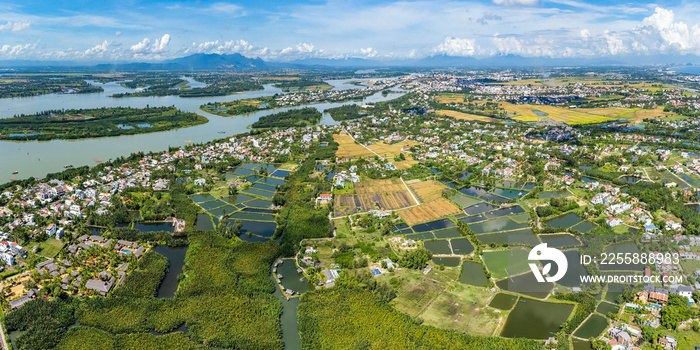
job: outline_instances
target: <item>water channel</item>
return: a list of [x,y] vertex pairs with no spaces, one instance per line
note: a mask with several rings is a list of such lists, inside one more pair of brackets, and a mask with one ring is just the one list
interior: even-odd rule
[[[47,110],[112,107],[124,107],[143,108],[147,106],[174,106],[182,111],[198,113],[208,118],[210,122],[198,126],[155,133],[77,140],[30,141],[26,142],[12,141],[0,141],[0,164],[12,164],[0,171],[0,182],[31,177],[41,178],[48,173],[62,171],[65,165],[81,166],[86,165],[92,166],[99,162],[141,151],[145,152],[166,150],[170,146],[182,146],[188,143],[204,143],[214,139],[245,132],[248,126],[263,116],[287,110],[307,107],[301,106],[266,110],[233,117],[221,117],[199,110],[200,106],[209,102],[220,102],[274,95],[283,93],[279,88],[275,88],[271,84],[265,85],[263,90],[246,92],[227,96],[196,98],[182,98],[178,96],[167,96],[112,98],[112,94],[136,91],[119,85],[117,82],[101,83],[89,81],[92,85],[104,87],[104,92],[89,94],[51,94],[29,97],[8,98],[0,99],[0,118],[6,118],[21,114],[32,114]],[[380,91],[359,102],[322,103],[309,105],[321,111],[347,104],[363,104],[394,99],[401,95],[393,93],[383,97]],[[327,81],[339,89],[361,88],[363,87],[344,83],[352,79]],[[320,124],[329,125],[338,125],[328,114],[324,113]],[[11,175],[17,170],[19,174]],[[197,82],[190,81],[190,85]]]

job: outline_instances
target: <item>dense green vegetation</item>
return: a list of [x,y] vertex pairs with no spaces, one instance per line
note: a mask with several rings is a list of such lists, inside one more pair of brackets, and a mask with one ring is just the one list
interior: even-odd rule
[[470,336],[436,328],[423,326],[415,320],[393,309],[390,305],[375,298],[371,292],[360,287],[346,287],[337,285],[334,289],[323,289],[305,293],[301,298],[301,304],[297,310],[303,349],[524,349],[542,349],[542,342],[532,340]]
[[76,327],[69,330],[56,348],[60,350],[85,350],[148,349],[168,350],[177,349],[206,349],[207,347],[190,340],[188,336],[179,332],[163,335],[155,335],[147,333],[136,333],[112,335],[110,333],[91,327]]
[[332,85],[320,80],[297,79],[299,80],[294,80],[286,81],[274,84],[274,86],[280,88],[283,92],[302,91],[306,91],[327,90],[332,88]]
[[161,85],[153,85],[141,91],[130,93],[120,93],[111,96],[117,98],[130,97],[163,96],[198,97],[225,96],[239,92],[259,90],[264,88],[260,85],[251,81],[239,80],[230,81],[226,80],[222,80],[208,86],[199,88],[181,89],[173,88],[182,81],[171,81]]
[[[280,326],[281,303],[271,294],[275,287],[269,276],[269,267],[279,248],[274,242],[262,243],[244,243],[236,238],[226,239],[213,232],[196,232],[189,235],[190,244],[181,282],[174,299],[157,299],[153,297],[156,289],[142,288],[125,283],[124,287],[132,297],[112,295],[106,298],[91,298],[82,303],[76,315],[81,325],[95,327],[114,334],[152,331],[167,332],[184,323],[187,327],[190,340],[210,346],[232,348],[259,349],[281,349]],[[141,283],[143,278],[124,281],[131,283]],[[152,259],[152,265],[157,265],[159,259]],[[143,267],[148,271],[157,269]]]
[[581,292],[583,293],[568,293],[558,294],[554,296],[555,299],[577,302],[574,315],[566,322],[562,326],[563,330],[568,333],[572,333],[589,315],[595,311],[597,303],[597,300],[589,293]]
[[26,332],[16,339],[16,344],[19,349],[26,350],[41,350],[54,348],[61,340],[68,327],[74,323],[73,308],[73,300],[68,297],[65,294],[60,298],[49,300],[39,298],[29,301],[19,309],[8,314],[5,318],[4,322],[8,332],[18,330]]
[[124,283],[116,288],[112,293],[113,296],[130,298],[154,296],[158,288],[168,269],[168,259],[153,251],[147,251],[144,255],[137,263],[136,270],[130,272],[125,278]]
[[299,126],[307,126],[314,125],[320,122],[322,115],[317,109],[310,107],[305,107],[307,108],[294,109],[265,116],[259,118],[259,120],[252,124],[252,128],[285,128]]
[[173,107],[150,107],[141,109],[126,107],[103,108],[89,109],[45,111],[34,115],[23,115],[11,118],[0,119],[0,139],[31,140],[74,139],[128,135],[156,132],[192,126],[205,123],[209,121],[204,117],[194,113],[182,112]]
[[338,107],[332,108],[325,110],[325,112],[329,113],[334,120],[336,121],[351,120],[361,118],[367,115],[359,105],[353,104],[349,104]]
[[37,74],[39,75],[30,74],[32,75],[14,75],[4,76],[0,81],[0,98],[25,97],[61,92],[72,93],[92,93],[104,91],[102,87],[91,85],[84,80],[91,78],[89,75],[53,75],[49,74],[45,75]]
[[275,233],[275,238],[282,235],[281,246],[281,255],[292,256],[298,248],[300,241],[305,238],[315,238],[328,237],[332,235],[333,228],[328,216],[328,209],[324,206],[316,208],[312,202],[319,194],[330,190],[330,184],[319,177],[312,178],[311,176],[316,166],[316,161],[320,159],[326,159],[333,156],[338,145],[329,134],[325,139],[318,141],[329,142],[327,146],[314,145],[309,155],[297,170],[287,176],[285,185],[281,186],[279,190],[282,194],[273,198],[277,205],[283,205],[277,216],[277,229]]
[[260,98],[252,99],[237,100],[226,102],[210,102],[204,105],[200,106],[200,109],[206,112],[223,116],[229,116],[240,115],[273,108],[277,105],[273,97],[261,97]]

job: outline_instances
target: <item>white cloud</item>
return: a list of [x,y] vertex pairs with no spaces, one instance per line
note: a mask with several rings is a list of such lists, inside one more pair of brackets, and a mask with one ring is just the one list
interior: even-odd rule
[[514,6],[531,6],[535,5],[540,1],[536,0],[492,0],[493,3],[497,5]]
[[240,16],[245,15],[241,6],[234,4],[222,2],[218,2],[211,5],[208,10],[212,12],[221,13],[228,15],[235,15]]
[[586,40],[590,38],[591,36],[591,34],[589,30],[587,29],[582,29],[579,33],[580,37],[584,40]]
[[12,58],[23,57],[28,50],[36,48],[36,44],[27,44],[9,45],[5,44],[0,49],[0,54],[6,58]]
[[160,39],[156,39],[152,44],[150,38],[145,38],[141,41],[136,44],[131,46],[130,49],[133,53],[145,55],[146,54],[155,54],[162,53],[168,51],[168,45],[171,39],[169,34],[164,34]]
[[475,54],[477,47],[476,43],[474,39],[469,39],[450,37],[446,37],[444,41],[434,48],[433,48],[432,52],[436,54],[441,54],[449,56],[472,56]]
[[88,58],[92,59],[103,58],[114,59],[120,56],[121,43],[114,42],[110,42],[106,40],[104,42],[86,50],[82,54],[78,54],[84,58]]
[[376,58],[380,56],[379,52],[371,47],[366,47],[368,48],[361,48],[359,51],[359,56],[365,58]]
[[115,34],[115,36],[121,36],[122,34],[122,32],[120,31],[116,31]]
[[690,27],[685,23],[681,21],[676,22],[674,12],[671,10],[656,7],[654,14],[644,19],[642,24],[648,28],[653,29],[653,33],[659,35],[662,43],[661,49],[673,48],[683,51],[693,51],[697,52],[700,48],[700,27],[697,23]]
[[27,21],[28,22],[8,22],[5,24],[0,25],[0,31],[10,31],[15,32],[25,30],[30,28],[31,26],[31,22]]

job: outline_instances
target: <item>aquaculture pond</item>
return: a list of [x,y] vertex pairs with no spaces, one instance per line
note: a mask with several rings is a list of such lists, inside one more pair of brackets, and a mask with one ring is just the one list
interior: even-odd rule
[[459,231],[457,227],[450,227],[450,228],[434,231],[433,232],[434,236],[438,239],[454,238],[458,238],[462,237],[462,235]]
[[488,212],[484,215],[488,218],[495,218],[510,215],[524,213],[525,211],[521,206],[517,205],[511,207],[499,209],[489,212]]
[[[581,280],[582,276],[588,276],[589,274],[580,261],[580,252],[577,250],[569,250],[563,252],[567,259],[568,263],[568,268],[566,273],[557,283],[564,286],[571,287],[577,287],[582,284]],[[557,273],[558,267],[555,263],[549,273],[550,277]]]
[[472,187],[467,187],[459,189],[458,192],[462,193],[462,194],[473,197],[479,197],[487,193],[487,190],[483,189],[483,188],[471,186]]
[[590,222],[586,221],[583,221],[571,227],[572,230],[578,231],[582,233],[586,233],[595,228],[596,228],[596,225]]
[[573,350],[594,350],[590,342],[585,340],[573,339],[572,342],[573,346]]
[[481,202],[464,208],[464,212],[468,215],[476,215],[491,211],[499,208],[498,207],[489,203],[483,202]]
[[533,234],[530,228],[506,232],[501,232],[485,234],[481,234],[477,236],[477,239],[484,244],[501,244],[508,243],[509,245],[520,244],[531,246],[536,245],[540,243],[535,235]]
[[168,259],[169,268],[165,276],[158,289],[157,294],[157,298],[173,298],[178,287],[179,280],[178,278],[182,272],[185,258],[188,247],[171,247],[160,245],[153,248],[154,251],[162,255]]
[[513,309],[510,313],[501,333],[502,337],[517,338],[546,339],[554,335],[560,330],[560,326],[566,321],[575,305],[558,303],[552,303],[525,298],[520,298]]
[[439,240],[437,241],[425,241],[424,244],[425,249],[429,250],[434,254],[445,255],[449,255],[453,253],[450,248],[449,241],[445,240]]
[[603,315],[607,315],[609,313],[617,314],[619,311],[619,306],[606,302],[602,302],[597,306],[596,311],[597,312]]
[[198,194],[200,195],[196,195],[189,197],[196,203],[201,203],[214,200],[215,198],[212,196],[208,194]]
[[458,255],[467,255],[473,252],[474,251],[474,247],[468,239],[464,238],[459,238],[461,239],[452,239],[451,241],[451,245],[453,254]]
[[612,303],[618,303],[618,297],[626,291],[631,291],[634,287],[631,285],[627,285],[615,283],[611,283],[607,285],[607,291],[605,296],[605,300]]
[[516,303],[518,299],[518,296],[505,293],[497,293],[494,297],[489,304],[490,307],[496,308],[502,310],[510,310]]
[[488,286],[489,283],[484,271],[483,265],[479,263],[470,261],[465,261],[462,266],[462,269],[460,277],[460,282],[471,285],[476,286]]
[[422,232],[441,229],[456,226],[451,220],[447,219],[438,220],[426,223],[413,226],[412,229],[416,232]]
[[561,247],[578,246],[582,243],[571,234],[540,234],[539,237],[543,243],[547,243],[549,247],[553,247],[557,248]]
[[198,214],[197,216],[195,228],[198,230],[205,231],[214,230],[214,228],[211,217],[209,215],[205,214]]
[[519,223],[506,217],[493,220],[482,222],[470,224],[468,225],[471,230],[477,235],[485,233],[514,230],[519,229],[527,228],[530,226],[525,223]]
[[497,188],[492,191],[493,194],[511,199],[515,199],[523,196],[528,193],[527,192],[522,190],[517,190],[507,189]]
[[587,339],[592,338],[596,338],[607,328],[608,324],[606,318],[600,315],[594,314],[587,320],[575,331],[573,335],[582,338]]
[[583,221],[576,213],[569,213],[567,214],[547,221],[543,222],[548,226],[556,228],[560,227],[563,228],[568,228],[573,226]]
[[507,198],[506,198],[489,193],[488,193],[481,196],[480,199],[485,199],[492,202],[496,203],[500,203],[507,202],[510,200]]
[[457,257],[434,257],[433,256],[432,261],[435,265],[443,265],[447,267],[455,267],[459,266],[461,259]]
[[[265,238],[271,238],[275,232],[276,226],[276,222],[267,222],[251,221],[241,220],[242,226],[240,231],[242,236],[247,234],[251,234],[258,235]],[[229,220],[228,224],[232,225],[235,221]]]
[[[630,264],[619,263],[618,264],[616,260],[612,260],[616,263],[612,264],[600,264],[600,270],[607,271],[640,271],[644,268],[644,264],[639,263],[635,264],[630,263]],[[639,248],[632,242],[624,242],[609,245],[605,250],[608,254],[612,253],[615,254],[619,253],[623,253],[639,254],[640,252]]]
[[554,283],[546,282],[542,283],[538,282],[532,272],[529,272],[511,277],[496,282],[496,284],[500,289],[518,293],[541,299],[545,299],[554,287]]
[[488,219],[486,216],[482,215],[478,215],[476,216],[472,216],[459,219],[459,221],[469,224],[469,223],[473,223],[487,220]]

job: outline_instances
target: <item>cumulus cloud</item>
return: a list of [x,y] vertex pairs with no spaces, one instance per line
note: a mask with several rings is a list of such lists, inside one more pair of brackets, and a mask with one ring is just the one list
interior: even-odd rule
[[360,50],[360,54],[362,57],[369,58],[375,58],[379,56],[379,54],[376,50],[371,47],[366,47],[368,48],[361,48]]
[[651,29],[652,35],[655,34],[660,37],[662,44],[661,49],[672,48],[682,51],[698,51],[700,48],[700,25],[696,24],[689,26],[685,22],[675,20],[674,11],[657,7],[656,6],[654,14],[644,19],[642,23],[643,27],[639,29]]
[[27,21],[29,22],[8,22],[5,24],[1,24],[0,27],[0,31],[10,31],[15,32],[25,30],[30,28],[31,26],[31,22]]
[[10,45],[4,44],[0,49],[0,54],[6,58],[14,58],[24,56],[27,51],[36,48],[36,44],[26,44]]
[[584,40],[586,40],[590,38],[591,36],[591,34],[589,30],[587,29],[582,29],[579,33],[580,37]]
[[108,58],[113,59],[120,55],[121,43],[114,42],[110,42],[106,40],[104,42],[88,49],[83,52],[81,56],[85,58],[89,58],[93,59],[100,58]]
[[512,6],[532,6],[537,4],[539,0],[492,0],[493,3],[497,5]]
[[440,54],[450,56],[473,56],[478,48],[474,39],[457,38],[453,37],[446,37],[445,40],[434,48],[433,48],[432,52],[436,54]]
[[169,34],[164,34],[162,37],[152,42],[149,38],[145,38],[141,41],[136,44],[131,46],[130,49],[133,53],[145,55],[146,54],[155,54],[162,53],[168,51],[168,45],[171,39]]

